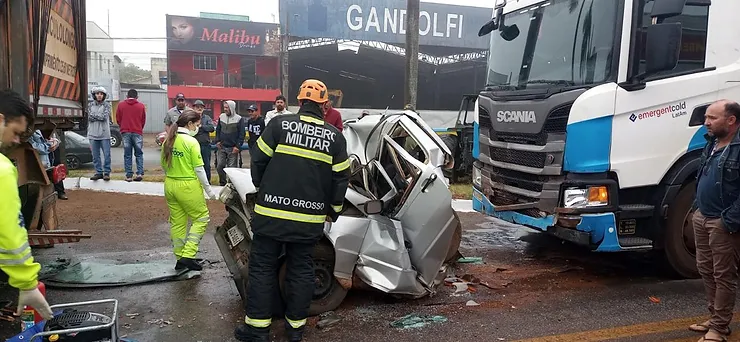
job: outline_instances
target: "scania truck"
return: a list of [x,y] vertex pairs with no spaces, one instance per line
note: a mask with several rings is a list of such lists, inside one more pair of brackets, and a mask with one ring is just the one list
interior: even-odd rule
[[497,0],[492,21],[482,27],[479,35],[491,34],[486,88],[479,94],[474,123],[473,208],[479,212],[545,232],[599,252],[657,250],[671,270],[681,277],[697,277],[691,213],[699,159],[705,143],[704,113],[709,104],[720,99],[740,100],[740,28],[732,24],[740,8],[739,1],[683,0]]

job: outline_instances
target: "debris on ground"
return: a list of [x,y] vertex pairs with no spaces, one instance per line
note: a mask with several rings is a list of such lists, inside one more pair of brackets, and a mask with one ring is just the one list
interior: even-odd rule
[[47,287],[76,288],[104,287],[125,286],[149,283],[182,280],[199,276],[200,272],[189,272],[185,270],[176,270],[172,267],[173,261],[138,261],[134,263],[121,263],[116,260],[93,259],[81,260],[75,260],[61,259],[64,266],[56,265],[48,269],[42,269],[44,275],[42,279]]
[[395,328],[403,329],[420,328],[433,323],[442,323],[447,321],[446,317],[437,315],[435,316],[427,315],[409,314],[391,323],[391,326]]
[[125,314],[128,318],[133,319],[134,319],[141,314],[137,313],[132,313],[130,314]]
[[470,300],[466,302],[466,306],[480,306],[480,304],[472,300]]
[[653,296],[650,296],[649,299],[651,302],[657,304],[661,302],[662,301],[658,298]]
[[155,325],[159,325],[160,328],[162,328],[166,326],[174,324],[173,323],[174,319],[171,318],[167,320],[161,319],[154,319],[147,321],[148,324]]
[[343,319],[337,315],[333,311],[329,311],[320,315],[320,318],[316,326],[320,330],[327,331],[334,327],[338,323]]
[[483,264],[483,262],[482,257],[462,257],[464,258],[459,258],[457,261],[457,263],[468,264]]

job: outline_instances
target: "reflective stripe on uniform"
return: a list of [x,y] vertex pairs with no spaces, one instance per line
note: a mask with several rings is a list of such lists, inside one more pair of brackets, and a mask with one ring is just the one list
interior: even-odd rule
[[255,207],[254,212],[258,214],[275,218],[288,220],[307,223],[323,223],[326,219],[326,215],[317,215],[298,213],[289,211],[270,208],[265,207],[258,204]]
[[332,210],[333,208],[334,212],[339,213],[342,211],[343,207],[343,205],[332,205]]
[[332,163],[332,157],[325,153],[315,151],[287,145],[279,144],[276,149],[277,153],[287,154],[303,158],[315,160],[323,162],[330,164]]
[[345,160],[332,166],[332,170],[335,172],[341,172],[349,168],[350,166],[349,158]]
[[245,323],[248,325],[258,328],[266,328],[270,326],[271,324],[271,318],[265,319],[254,319],[247,316],[245,316]]
[[24,251],[28,248],[30,247],[27,241],[22,246],[15,249],[13,249],[9,250],[0,248],[0,258],[4,255],[9,255],[13,256],[14,255],[19,254]]
[[300,118],[301,122],[302,121],[313,123],[319,125],[324,125],[324,121],[319,119],[314,118],[309,116],[301,115]]
[[[0,258],[0,265],[21,265],[23,264],[28,260],[32,258],[32,255],[30,249],[29,251],[21,255],[23,255],[19,260],[18,258],[8,259]],[[16,255],[12,255],[16,257],[18,256]]]
[[296,320],[292,320],[286,317],[285,318],[286,320],[290,325],[293,329],[297,329],[302,327],[302,326],[306,325],[307,319]]
[[261,136],[257,141],[257,145],[259,149],[269,157],[272,157],[274,153],[274,152],[263,140]]

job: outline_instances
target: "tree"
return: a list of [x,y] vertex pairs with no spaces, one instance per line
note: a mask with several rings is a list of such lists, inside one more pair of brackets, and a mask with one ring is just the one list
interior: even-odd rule
[[120,80],[123,83],[135,83],[142,79],[151,77],[151,73],[149,70],[145,70],[136,65],[132,63],[128,63],[128,64],[124,66],[119,70]]

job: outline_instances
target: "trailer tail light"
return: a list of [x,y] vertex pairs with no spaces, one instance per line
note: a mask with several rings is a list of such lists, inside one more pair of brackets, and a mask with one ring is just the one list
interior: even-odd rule
[[66,165],[65,164],[61,164],[53,168],[52,176],[52,180],[55,184],[60,182],[66,179],[67,171]]

